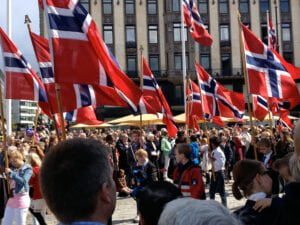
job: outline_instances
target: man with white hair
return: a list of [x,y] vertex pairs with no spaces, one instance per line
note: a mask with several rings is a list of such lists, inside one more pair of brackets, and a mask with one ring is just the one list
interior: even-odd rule
[[164,210],[159,219],[158,225],[241,225],[243,224],[230,214],[230,213],[227,209],[216,201],[208,200],[198,200],[190,198],[185,198],[179,199],[174,200],[167,204]]

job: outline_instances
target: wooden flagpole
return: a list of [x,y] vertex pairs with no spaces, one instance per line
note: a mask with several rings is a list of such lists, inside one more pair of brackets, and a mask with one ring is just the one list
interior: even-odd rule
[[[248,103],[247,103],[249,115],[250,120],[251,134],[253,140],[255,139],[255,133],[253,123],[251,106],[250,105],[250,95],[248,79],[246,65],[244,45],[244,37],[243,35],[241,17],[239,11],[237,12],[238,16],[238,20],[240,32],[240,46],[242,61],[243,70],[245,83],[247,94]],[[258,160],[256,147],[256,143],[254,142],[253,141],[254,154],[256,160]]]
[[[139,51],[140,49],[140,58],[141,56],[140,63],[141,63],[140,68],[140,88],[143,94],[143,69],[144,71],[143,64],[143,53],[144,49],[142,45],[141,44]],[[142,130],[143,126],[143,125],[142,121],[143,123],[142,112],[140,108],[140,130]]]
[[35,138],[37,130],[38,116],[39,118],[40,113],[40,109],[38,105],[37,104],[37,108],[35,116],[34,127],[34,131],[32,139],[32,146],[36,145],[35,144]]

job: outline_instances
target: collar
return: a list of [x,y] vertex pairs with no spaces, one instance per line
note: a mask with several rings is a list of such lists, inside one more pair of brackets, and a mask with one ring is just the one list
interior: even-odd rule
[[255,193],[249,196],[248,199],[249,200],[256,201],[260,200],[264,198],[266,198],[267,194],[266,196],[266,193],[262,192],[258,192],[256,193]]

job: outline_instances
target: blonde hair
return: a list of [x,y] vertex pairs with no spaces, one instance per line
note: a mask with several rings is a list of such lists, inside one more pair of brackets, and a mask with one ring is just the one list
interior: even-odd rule
[[27,162],[32,166],[36,166],[40,167],[42,163],[42,162],[40,158],[36,153],[33,152],[31,153],[27,156]]
[[24,160],[24,156],[23,155],[20,151],[16,150],[12,150],[9,155],[10,157],[11,158],[18,159],[23,161]]
[[144,158],[148,158],[148,154],[146,150],[142,149],[139,149],[135,154],[136,157],[140,157],[146,159]]

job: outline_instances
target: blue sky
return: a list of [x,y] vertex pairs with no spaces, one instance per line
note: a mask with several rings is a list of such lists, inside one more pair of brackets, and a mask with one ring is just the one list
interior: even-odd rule
[[[25,14],[30,16],[32,23],[32,31],[39,34],[39,17],[38,0],[9,0],[12,2],[11,19],[12,40],[17,46],[26,58],[31,64],[35,68],[37,66],[34,55],[31,43],[29,37],[26,25],[24,23]],[[7,0],[0,0],[0,27],[6,31],[7,19]],[[2,52],[0,52],[0,66],[2,70],[3,66],[2,62],[3,64]]]

